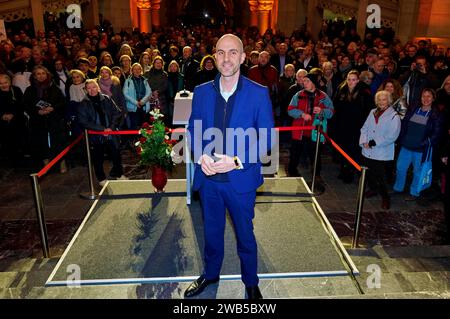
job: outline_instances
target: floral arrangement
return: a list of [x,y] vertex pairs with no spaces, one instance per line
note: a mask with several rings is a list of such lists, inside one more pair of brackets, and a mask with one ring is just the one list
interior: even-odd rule
[[170,129],[166,127],[162,119],[164,115],[160,113],[160,108],[154,108],[150,113],[150,123],[145,122],[140,130],[141,137],[138,142],[135,144],[137,148],[137,153],[141,156],[140,164],[143,165],[158,166],[170,172],[175,164],[172,157],[172,150],[177,141],[170,139]]

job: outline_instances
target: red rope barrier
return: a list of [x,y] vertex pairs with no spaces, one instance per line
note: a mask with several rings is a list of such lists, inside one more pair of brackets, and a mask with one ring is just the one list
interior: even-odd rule
[[90,130],[88,131],[89,135],[105,135],[103,136],[112,135],[138,135],[140,134],[138,130],[134,130],[118,131],[111,131],[107,132],[101,131],[96,131]]
[[323,131],[321,132],[325,137],[338,152],[347,159],[347,161],[355,167],[358,171],[362,171],[362,170],[361,166],[352,159],[338,144],[325,133]]
[[58,162],[77,144],[81,141],[84,136],[84,133],[82,134],[68,146],[56,157],[40,171],[37,175],[40,178],[46,174],[47,174],[50,169]]
[[275,129],[280,132],[283,131],[297,131],[306,130],[306,131],[310,130],[314,130],[316,128],[313,126],[301,126],[299,127],[295,126],[291,126],[289,127],[276,127]]
[[[90,130],[87,132],[91,135],[105,135],[103,136],[112,135],[139,135],[141,131],[137,130],[113,131],[108,132],[100,131],[96,131]],[[291,126],[289,127],[276,127],[275,129],[278,131],[295,131],[308,130],[312,130],[316,128],[313,126],[301,126],[299,127],[295,126]],[[168,132],[170,133],[185,133],[186,129],[182,128],[178,128],[176,129],[172,129]]]
[[[56,163],[60,160],[83,138],[84,134],[82,134],[56,157],[37,174],[39,178],[46,174]],[[362,171],[361,166],[354,161],[340,146],[325,133],[323,131],[321,132],[330,143],[335,148],[359,171]],[[136,130],[118,131],[112,131],[108,132],[100,131],[95,131],[89,130],[87,134],[94,135],[139,135],[140,131]],[[286,131],[312,130],[316,128],[313,126],[292,126],[288,127],[275,127],[278,132]],[[171,129],[169,133],[184,133],[186,129],[182,128],[175,129]]]

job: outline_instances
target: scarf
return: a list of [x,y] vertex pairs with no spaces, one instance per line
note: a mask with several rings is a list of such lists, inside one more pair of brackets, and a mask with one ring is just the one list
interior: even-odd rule
[[73,84],[70,86],[69,93],[70,101],[81,102],[84,98],[86,95],[86,94],[84,90],[85,84],[83,83],[77,85]]
[[146,80],[142,77],[139,77],[131,76],[132,80],[133,81],[136,94],[136,98],[138,101],[144,98],[146,93],[146,90],[144,82]]
[[101,78],[99,81],[99,85],[102,93],[110,97],[112,96],[111,87],[112,89],[112,79],[110,78],[106,80]]

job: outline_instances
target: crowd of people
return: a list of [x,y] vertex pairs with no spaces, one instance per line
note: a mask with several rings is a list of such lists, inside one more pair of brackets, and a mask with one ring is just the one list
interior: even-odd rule
[[[262,36],[257,28],[209,28],[202,25],[189,27],[173,26],[157,29],[150,33],[141,33],[137,28],[132,32],[115,32],[104,19],[98,28],[68,30],[50,21],[46,32],[40,31],[35,38],[28,30],[9,31],[8,39],[0,45],[0,132],[2,153],[15,163],[26,153],[39,162],[47,162],[85,129],[86,101],[93,102],[87,87],[96,85],[118,111],[121,119],[114,119],[114,128],[138,129],[148,118],[149,111],[156,105],[165,116],[166,124],[171,126],[175,94],[181,90],[193,91],[196,86],[215,79],[218,73],[214,56],[216,42],[223,33],[234,33],[243,41],[246,60],[241,66],[241,74],[269,89],[276,126],[320,124],[356,162],[369,166],[369,195],[381,194],[383,208],[389,209],[389,183],[395,192],[404,192],[409,165],[413,164],[413,179],[407,200],[416,200],[420,195],[417,189],[420,167],[428,149],[432,148],[435,187],[448,188],[445,177],[448,172],[450,97],[450,49],[434,44],[430,39],[402,43],[389,28],[368,30],[362,40],[356,32],[356,21],[324,21],[316,42],[304,25],[289,35],[268,29]],[[282,146],[290,145],[290,162],[287,169],[290,176],[299,176],[298,165],[310,165],[314,150],[313,135],[307,131],[296,131],[289,135],[281,136]],[[333,154],[340,162],[339,178],[345,183],[351,183],[357,172],[344,160]],[[104,111],[94,102],[91,109],[102,129],[111,129],[104,122]],[[319,185],[324,187],[319,168],[317,176]],[[116,175],[122,175],[118,162]],[[101,179],[107,178],[100,172],[97,177]],[[68,170],[63,161],[61,171]]]

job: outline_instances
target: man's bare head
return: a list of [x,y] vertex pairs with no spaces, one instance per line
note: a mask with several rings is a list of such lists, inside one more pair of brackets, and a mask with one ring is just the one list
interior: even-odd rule
[[240,38],[233,34],[224,34],[217,42],[216,47],[219,47],[220,43],[225,40],[230,40],[234,42],[238,46],[236,46],[239,51],[239,53],[244,53],[243,44]]

